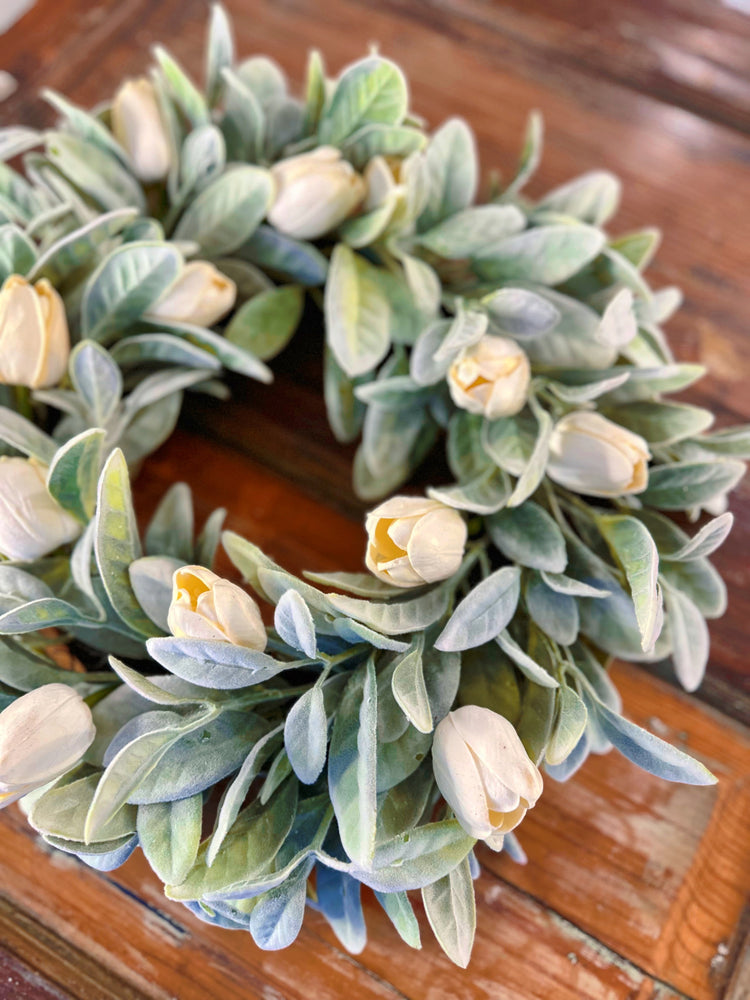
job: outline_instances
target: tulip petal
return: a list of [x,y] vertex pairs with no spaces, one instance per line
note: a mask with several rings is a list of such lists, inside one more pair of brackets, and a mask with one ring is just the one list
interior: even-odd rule
[[257,605],[253,598],[240,587],[226,580],[219,580],[213,587],[214,602],[220,626],[227,637],[233,644],[261,651],[265,649],[267,642],[267,634]]
[[436,728],[433,744],[433,768],[437,784],[443,796],[454,811],[460,823],[469,834],[481,840],[493,833],[483,785],[475,759],[453,721],[454,713],[450,713]]
[[466,521],[455,510],[441,505],[436,509],[423,515],[418,521],[411,534],[407,548],[409,560],[416,573],[427,583],[434,582],[448,578],[458,570],[465,550],[467,535]]

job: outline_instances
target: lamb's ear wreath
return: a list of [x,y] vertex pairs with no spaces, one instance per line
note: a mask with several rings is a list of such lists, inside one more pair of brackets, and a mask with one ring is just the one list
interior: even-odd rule
[[[669,398],[702,376],[702,366],[674,360],[661,326],[681,303],[676,288],[650,289],[643,273],[659,242],[652,228],[614,236],[606,229],[621,194],[617,178],[596,170],[533,200],[522,193],[541,156],[542,121],[532,113],[517,172],[479,205],[475,141],[467,123],[453,118],[431,132],[411,110],[406,79],[395,63],[373,54],[328,78],[320,53],[311,53],[303,96],[292,95],[280,67],[261,55],[237,62],[228,16],[217,6],[211,16],[203,88],[158,46],[148,76],[125,83],[109,105],[87,113],[56,93],[44,93],[60,117],[52,130],[0,129],[0,439],[0,643],[0,797],[21,802],[44,841],[104,871],[121,864],[139,844],[169,895],[206,922],[249,930],[259,947],[279,948],[295,940],[307,903],[321,910],[348,949],[365,945],[359,886],[370,886],[406,944],[419,948],[419,929],[406,891],[421,889],[431,926],[454,962],[467,964],[473,938],[475,840],[524,857],[513,830],[550,780],[565,781],[593,754],[615,749],[664,779],[704,785],[715,780],[702,764],[625,719],[606,665],[614,656],[646,663],[669,659],[687,691],[700,685],[709,652],[706,621],[725,611],[725,586],[709,560],[732,526],[725,506],[750,454],[750,427],[713,430],[710,411]],[[249,541],[222,530],[223,510],[196,531],[190,491],[177,482],[141,535],[134,517],[129,476],[171,433],[184,400],[199,392],[223,398],[225,369],[270,383],[269,363],[293,337],[308,299],[323,310],[325,406],[336,438],[358,442],[353,489],[374,506],[367,519],[366,572],[292,576]],[[84,731],[69,732],[66,773],[51,762],[41,708],[60,703],[59,719],[85,719]],[[427,455],[444,443],[452,478],[418,495],[396,495]],[[209,570],[220,542],[255,596]],[[60,645],[67,643],[87,673],[58,667]],[[672,511],[705,520],[689,535],[671,519]],[[25,693],[52,686],[38,704]]]

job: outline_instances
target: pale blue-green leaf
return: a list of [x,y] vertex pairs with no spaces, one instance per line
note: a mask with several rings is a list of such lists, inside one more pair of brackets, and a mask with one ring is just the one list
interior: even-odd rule
[[337,82],[331,98],[321,117],[319,128],[320,141],[327,144],[338,145],[351,138],[357,130],[368,124],[400,125],[407,112],[408,102],[408,93],[406,80],[401,70],[395,63],[377,56],[372,56],[356,63],[346,69]]
[[306,784],[313,784],[319,776],[325,764],[328,734],[327,721],[322,688],[316,684],[301,696],[288,712],[284,727],[284,743],[290,763],[299,780]]
[[234,645],[228,642],[170,637],[149,639],[148,649],[151,656],[169,671],[186,680],[203,687],[227,690],[242,688],[264,682],[294,664],[276,660],[266,653]]
[[[476,431],[474,446],[485,465],[490,460],[506,471],[515,476],[520,476],[529,464],[538,435],[538,426],[531,414],[525,412],[513,417],[502,418],[492,421],[486,421],[472,414]],[[448,442],[450,467],[458,475],[451,460],[451,425]],[[465,443],[457,441],[456,449]],[[462,420],[467,423],[468,414]],[[481,467],[482,462],[474,461]]]
[[119,234],[125,226],[134,221],[139,213],[135,208],[125,208],[116,210],[97,217],[85,225],[65,235],[44,250],[37,260],[29,276],[30,280],[38,280],[45,277],[57,286],[67,277],[79,268],[88,264],[99,251],[102,244]]
[[263,219],[270,205],[274,190],[272,178],[269,172],[261,168],[247,165],[236,165],[204,188],[181,217],[174,234],[176,239],[194,241],[198,243],[203,253],[209,256],[219,256],[230,253],[244,244],[253,234]]
[[507,502],[507,506],[511,508],[520,506],[534,493],[540,484],[545,474],[553,425],[552,418],[548,412],[536,405],[533,409],[537,422],[538,430],[535,443],[527,464],[518,479],[512,493]]
[[488,325],[488,318],[486,313],[476,310],[460,308],[444,339],[436,351],[435,358],[436,363],[452,360],[461,350],[477,343],[486,332]]
[[526,607],[532,619],[544,633],[563,646],[570,646],[576,639],[580,624],[577,604],[574,597],[554,590],[546,585],[538,571],[531,571],[526,581],[525,592]]
[[175,483],[166,492],[159,503],[147,527],[144,538],[144,546],[147,553],[154,556],[170,556],[184,564],[191,563],[193,552],[194,516],[191,490],[185,483]]
[[178,276],[182,265],[182,256],[173,245],[147,242],[123,244],[106,257],[87,281],[81,306],[82,335],[101,341],[111,339],[141,317],[163,294]]
[[731,530],[734,520],[733,514],[729,512],[725,513],[707,523],[686,543],[672,552],[660,550],[661,559],[679,562],[706,558],[715,552],[723,543]]
[[364,126],[349,136],[342,147],[343,154],[354,166],[357,170],[363,170],[375,155],[390,156],[405,158],[423,149],[427,140],[422,130],[406,125],[385,125],[376,123]]
[[314,622],[309,609],[302,596],[294,590],[288,589],[281,597],[276,607],[274,618],[274,626],[281,637],[289,646],[302,652],[308,657],[312,659],[317,655],[317,643]]
[[[53,836],[64,840],[82,842],[84,838],[84,822],[99,780],[99,774],[95,773],[67,783],[58,782],[36,799],[28,816],[30,825],[38,832],[46,836]],[[126,837],[132,837],[136,827],[136,817],[134,808],[125,806],[108,822],[103,824],[92,838],[92,843],[100,844]]]
[[403,597],[403,589],[384,582],[369,573],[355,573],[339,571],[323,573],[317,573],[305,571],[304,576],[312,582],[322,586],[329,586],[358,596],[383,600],[393,597]]
[[514,566],[506,566],[496,571],[473,588],[457,607],[435,643],[437,650],[456,651],[475,647],[497,637],[506,627],[515,612],[520,592],[520,570]]
[[465,969],[470,961],[476,927],[476,909],[473,884],[468,858],[465,858],[453,871],[422,889],[422,896],[429,923],[440,945],[453,963]]
[[458,484],[454,484],[444,487],[430,487],[427,491],[429,497],[457,509],[485,515],[492,515],[505,506],[512,492],[510,481],[507,474],[503,470],[495,469],[484,473],[477,478]]
[[418,220],[418,228],[420,232],[431,229],[443,220],[470,206],[475,199],[478,182],[478,166],[475,139],[468,125],[462,119],[450,119],[434,133],[425,152],[429,181],[429,194],[427,203]]
[[558,693],[557,716],[553,732],[545,752],[545,759],[548,764],[555,766],[562,764],[573,752],[583,736],[588,720],[588,713],[584,702],[572,688],[566,686],[560,688]]
[[47,488],[58,503],[83,523],[87,523],[93,516],[96,504],[97,485],[102,462],[106,432],[99,428],[92,428],[77,435],[66,442],[57,452],[47,474]]
[[100,427],[106,426],[107,422],[120,402],[123,385],[120,369],[111,356],[102,346],[91,340],[84,340],[76,346],[71,354],[69,365],[70,378],[76,391],[84,402],[93,423]]
[[203,806],[202,793],[184,799],[163,803],[145,804],[138,807],[137,818],[137,829],[140,845],[152,869],[164,883],[181,883],[195,863],[200,843]]
[[566,594],[574,597],[603,598],[609,596],[610,591],[578,580],[558,572],[541,571],[541,576],[548,587],[560,594]]
[[658,637],[663,623],[662,598],[658,583],[659,555],[654,541],[645,525],[635,518],[624,515],[605,515],[597,519],[597,524],[613,555],[625,572],[633,600],[644,652],[651,652]]
[[46,152],[51,163],[78,189],[97,202],[104,212],[126,207],[134,207],[144,213],[146,208],[145,198],[141,185],[113,154],[98,147],[79,137],[67,132],[47,132],[46,137]]
[[184,565],[183,561],[168,555],[150,555],[135,560],[129,567],[129,580],[139,604],[151,620],[162,632],[169,633],[167,618],[172,598],[172,579],[175,571]]
[[676,676],[684,689],[690,692],[697,690],[703,680],[709,656],[709,634],[705,619],[691,599],[679,590],[668,587],[665,592],[665,600],[667,616],[667,625],[672,645],[671,655]]
[[307,880],[313,867],[313,861],[309,860],[301,864],[282,884],[265,893],[259,898],[250,915],[249,929],[256,945],[264,950],[276,951],[287,947],[294,942],[302,927],[307,899]]
[[225,332],[226,338],[264,361],[270,360],[283,350],[294,334],[301,318],[304,305],[304,292],[299,286],[290,285],[278,287],[259,293],[245,303],[233,316]]
[[665,510],[684,510],[705,504],[715,497],[733,489],[744,475],[747,467],[740,461],[725,459],[713,462],[684,462],[654,467],[650,471],[648,488],[638,497],[646,504]]
[[556,188],[550,192],[538,203],[537,208],[552,211],[575,218],[582,222],[601,227],[617,210],[620,201],[621,183],[616,176],[606,171],[598,170],[586,173]]
[[433,722],[423,670],[423,659],[424,637],[421,633],[406,653],[398,661],[392,676],[392,691],[395,699],[413,726],[423,733],[433,732]]
[[509,559],[523,566],[560,574],[567,566],[567,556],[564,536],[554,519],[539,505],[530,500],[518,506],[499,511],[486,519],[486,525],[494,545]]
[[348,643],[355,644],[365,642],[376,648],[399,652],[408,648],[408,643],[400,641],[369,628],[361,623],[349,618],[335,618],[332,623],[335,633]]
[[520,280],[536,282],[552,286],[559,284],[569,279],[597,256],[604,246],[605,238],[602,232],[590,226],[557,224],[532,228],[520,234],[506,238],[475,258],[474,267],[481,278],[491,281],[509,281]]
[[220,100],[222,92],[222,83],[221,72],[226,67],[231,67],[234,61],[234,44],[231,23],[225,9],[218,3],[214,3],[211,8],[208,36],[206,47],[206,98],[209,106],[213,108]]
[[464,209],[449,216],[436,226],[418,236],[419,243],[433,253],[447,259],[460,259],[474,256],[499,241],[524,229],[526,224],[525,216],[516,206],[491,204]]
[[515,178],[505,189],[502,196],[504,200],[510,199],[516,196],[535,172],[541,159],[542,154],[544,130],[543,118],[539,111],[534,110],[528,116],[523,145]]
[[264,269],[281,275],[304,286],[314,287],[324,284],[328,271],[328,260],[312,243],[295,240],[266,225],[261,225],[241,249],[240,254]]
[[515,641],[507,631],[503,631],[496,638],[497,643],[503,651],[516,665],[523,674],[536,685],[541,687],[554,688],[559,686],[558,681],[524,651]]
[[8,407],[0,406],[0,439],[8,445],[39,461],[45,465],[49,465],[53,459],[56,452],[57,446],[53,439],[29,420]]
[[370,272],[373,268],[344,244],[338,244],[333,251],[325,295],[325,309],[327,342],[345,373],[351,377],[361,375],[373,369],[384,358],[390,343],[391,310],[388,300]]
[[708,429],[714,421],[714,415],[709,410],[691,405],[654,400],[650,401],[631,401],[624,405],[616,406],[602,405],[601,410],[609,419],[641,436],[652,445],[665,446],[693,437]]
[[489,313],[491,324],[500,331],[517,339],[536,338],[546,333],[558,323],[560,315],[554,305],[540,295],[524,288],[504,288],[494,291],[481,301]]
[[331,606],[345,615],[349,616],[378,631],[390,635],[399,635],[424,629],[439,620],[446,611],[451,591],[445,584],[433,587],[420,596],[399,601],[381,602],[363,600],[335,594],[329,595],[328,600]]
[[419,925],[412,906],[406,893],[402,891],[387,893],[375,891],[375,896],[401,938],[406,944],[415,949],[421,949],[421,941]]
[[452,326],[452,320],[438,319],[426,326],[416,341],[410,357],[410,376],[417,385],[424,386],[430,386],[439,382],[444,378],[452,359],[450,355],[438,359],[436,356],[448,333]]
[[369,867],[373,862],[377,809],[376,785],[377,737],[377,692],[374,663],[372,659],[351,676],[336,714],[330,744],[328,771],[329,792],[336,816],[342,843],[350,859],[358,865]]
[[205,99],[172,56],[162,46],[158,45],[153,48],[153,54],[158,62],[168,86],[171,95],[194,128],[209,122],[209,114]]
[[317,869],[316,884],[318,903],[321,912],[330,925],[339,940],[350,954],[358,954],[364,949],[367,938],[365,920],[361,902],[361,883],[344,871],[336,870],[320,864]]
[[37,255],[35,246],[22,230],[16,226],[8,224],[9,225],[0,225],[0,282],[4,282],[12,274],[26,275],[32,268],[36,260]]

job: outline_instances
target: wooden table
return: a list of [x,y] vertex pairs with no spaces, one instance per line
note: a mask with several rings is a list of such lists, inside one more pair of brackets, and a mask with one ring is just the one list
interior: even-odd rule
[[[298,943],[284,953],[262,953],[247,935],[209,928],[166,900],[142,857],[105,876],[41,847],[14,807],[0,817],[0,1000],[95,1000],[280,998],[563,1000],[746,1000],[750,995],[750,733],[750,679],[746,646],[750,616],[750,482],[744,482],[732,503],[740,521],[717,562],[730,586],[730,611],[712,627],[712,656],[707,682],[696,697],[687,697],[648,670],[618,665],[616,675],[630,716],[701,757],[721,778],[715,788],[686,788],[651,779],[617,756],[594,759],[566,786],[548,781],[544,797],[520,830],[529,866],[484,852],[485,871],[478,883],[479,930],[471,969],[462,973],[443,958],[423,921],[423,951],[404,948],[370,896],[365,902],[371,942],[359,957],[345,954],[321,918],[309,913]],[[614,169],[626,184],[617,226],[623,230],[652,223],[665,229],[665,242],[651,274],[655,284],[680,284],[687,304],[669,326],[679,356],[707,364],[713,372],[688,398],[716,408],[720,424],[750,419],[750,182],[750,29],[741,12],[702,0],[504,0],[325,0],[229,0],[242,52],[269,52],[299,83],[308,47],[318,46],[336,71],[373,41],[404,66],[412,82],[414,108],[434,124],[449,114],[465,115],[476,128],[484,165],[511,171],[527,112],[539,107],[547,121],[546,158],[531,193],[597,166]],[[161,491],[178,477],[193,485],[200,514],[222,503],[230,508],[230,527],[251,537],[291,569],[359,568],[362,548],[361,510],[348,489],[350,453],[336,447],[324,421],[315,356],[319,342],[314,331],[280,358],[273,389],[237,382],[233,403],[195,406],[171,441],[148,463],[139,480],[141,512],[148,515]],[[0,66],[18,78],[19,90],[0,107],[2,121],[48,122],[51,115],[34,94],[47,84],[88,105],[113,91],[121,77],[145,69],[149,44],[164,40],[186,66],[198,69],[206,16],[205,0],[39,0],[36,5],[0,42]]]

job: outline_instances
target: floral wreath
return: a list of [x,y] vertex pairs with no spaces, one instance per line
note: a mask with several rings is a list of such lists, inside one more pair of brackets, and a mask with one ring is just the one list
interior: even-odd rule
[[[406,80],[397,65],[374,53],[329,80],[319,53],[311,53],[303,98],[292,96],[280,68],[263,56],[236,63],[228,16],[217,6],[210,21],[204,90],[159,46],[151,76],[124,83],[110,104],[87,113],[53,92],[44,95],[60,115],[54,130],[7,127],[0,131],[0,554],[0,803],[17,800],[44,841],[103,871],[117,867],[139,846],[171,897],[211,924],[248,930],[260,948],[279,949],[295,940],[307,905],[319,909],[351,951],[365,945],[360,886],[370,886],[404,942],[419,948],[420,932],[407,892],[420,889],[431,927],[452,961],[467,965],[474,936],[475,842],[525,860],[515,829],[543,792],[543,780],[565,781],[593,754],[616,749],[642,768],[669,780],[702,785],[716,780],[701,763],[625,719],[607,668],[611,656],[649,663],[671,658],[677,679],[690,692],[700,684],[709,654],[706,620],[724,613],[726,587],[708,559],[732,527],[725,501],[750,456],[749,427],[708,432],[714,416],[705,409],[664,399],[697,381],[704,369],[675,361],[660,327],[681,303],[676,288],[651,290],[642,274],[659,241],[651,228],[613,238],[602,228],[618,206],[619,182],[609,172],[591,172],[532,202],[521,194],[540,157],[542,122],[532,114],[517,174],[477,206],[478,168],[472,131],[454,118],[430,135],[410,110]],[[168,491],[141,538],[133,512],[129,474],[171,434],[187,391],[224,397],[223,370],[270,382],[268,363],[294,336],[307,298],[321,306],[325,322],[324,387],[329,424],[339,441],[360,440],[352,474],[357,495],[378,504],[367,516],[366,572],[292,575],[212,515],[195,538],[190,491],[179,482]],[[453,479],[417,496],[392,496],[443,438]],[[219,542],[256,596],[210,571]],[[696,521],[705,510],[714,516],[690,536],[674,522],[672,511]],[[273,607],[273,626],[265,627],[256,599]]]

